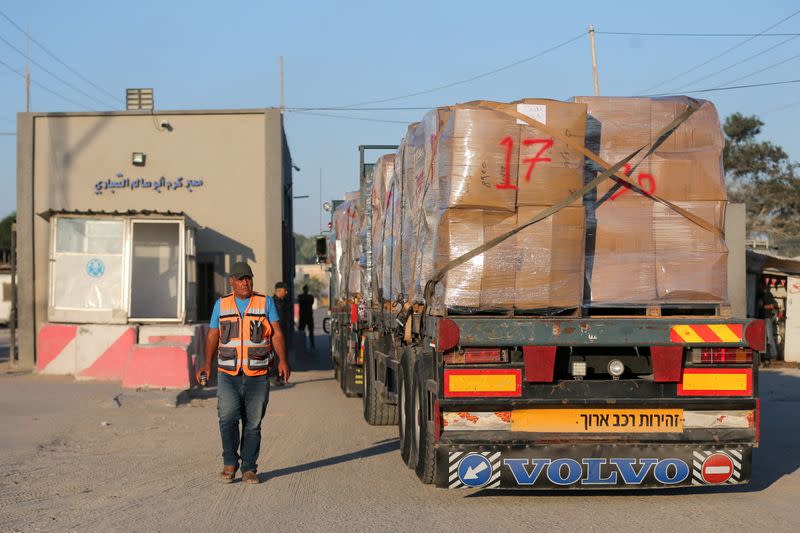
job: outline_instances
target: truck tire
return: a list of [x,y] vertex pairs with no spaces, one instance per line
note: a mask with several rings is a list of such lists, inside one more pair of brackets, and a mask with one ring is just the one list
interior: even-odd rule
[[416,357],[416,353],[413,348],[408,347],[403,350],[398,371],[398,421],[399,439],[401,456],[403,460],[409,468],[413,468],[414,453],[411,435],[411,393],[412,371]]
[[386,403],[384,397],[378,393],[375,382],[375,335],[368,335],[366,339],[364,370],[363,412],[365,420],[371,425],[392,425],[397,424],[397,420],[398,410],[396,405]]
[[414,468],[417,475],[424,484],[432,484],[436,478],[436,453],[433,428],[428,418],[429,407],[426,380],[432,377],[432,361],[430,357],[418,359],[415,365],[413,384],[412,409],[412,435],[414,455]]

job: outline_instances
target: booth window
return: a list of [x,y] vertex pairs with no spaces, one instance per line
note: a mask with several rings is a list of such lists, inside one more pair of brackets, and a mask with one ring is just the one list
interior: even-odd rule
[[180,322],[197,316],[194,307],[187,317],[186,306],[187,291],[196,299],[196,293],[186,288],[187,260],[194,270],[194,226],[187,226],[189,220],[182,214],[151,215],[147,213],[119,215],[114,213],[90,214],[56,213],[51,219],[50,305],[48,311],[48,320],[55,322],[98,323],[159,322]]
[[52,277],[53,301],[54,307],[62,309],[89,310],[109,310],[122,309],[124,304],[123,293],[124,270],[123,253],[124,220],[115,220],[80,218],[66,218],[58,217],[55,230],[55,245]]

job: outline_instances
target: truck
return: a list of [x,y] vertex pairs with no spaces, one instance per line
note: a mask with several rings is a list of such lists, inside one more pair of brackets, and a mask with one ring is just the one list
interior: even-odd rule
[[[371,233],[359,227],[337,233],[335,225],[328,252],[339,297],[331,298],[331,359],[343,393],[362,397],[363,416],[369,425],[397,425],[401,458],[424,483],[452,489],[640,489],[742,484],[750,481],[753,449],[759,445],[758,371],[761,353],[765,351],[764,321],[735,315],[725,302],[621,307],[587,306],[544,313],[432,311],[428,302],[375,301]],[[340,214],[353,209],[366,227],[377,222],[367,199],[373,183],[364,152],[374,149],[387,150],[394,146],[360,145],[360,193],[339,205]],[[342,249],[356,241],[365,282],[360,294],[350,294],[343,286],[352,273],[342,273]],[[744,261],[744,246],[729,246],[731,262]],[[632,159],[628,158],[606,169],[599,178],[612,176]],[[436,279],[427,282],[425,297],[431,297]],[[470,250],[472,257],[487,251],[487,245]]]

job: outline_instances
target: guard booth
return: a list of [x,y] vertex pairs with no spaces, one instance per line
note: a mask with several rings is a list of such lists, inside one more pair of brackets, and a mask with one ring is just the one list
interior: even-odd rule
[[197,314],[197,291],[195,237],[196,225],[184,212],[133,211],[121,212],[61,211],[49,210],[39,215],[50,223],[50,239],[48,305],[47,320],[51,323],[95,324],[162,323],[182,324],[195,321]]

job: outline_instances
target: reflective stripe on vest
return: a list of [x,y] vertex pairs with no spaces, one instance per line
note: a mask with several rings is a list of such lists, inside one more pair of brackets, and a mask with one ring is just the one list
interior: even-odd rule
[[218,349],[218,370],[237,376],[240,370],[250,376],[263,375],[267,373],[273,357],[272,342],[273,329],[265,314],[267,303],[265,295],[253,293],[247,308],[240,316],[233,293],[220,298],[220,337]]

